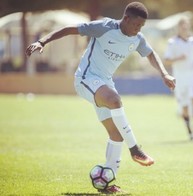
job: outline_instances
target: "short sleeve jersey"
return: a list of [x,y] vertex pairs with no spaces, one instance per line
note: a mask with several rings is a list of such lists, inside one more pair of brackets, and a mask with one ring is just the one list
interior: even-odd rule
[[81,60],[78,68],[75,75],[84,79],[88,73],[97,75],[103,78],[111,79],[113,75],[116,70],[119,66],[132,52],[137,51],[140,55],[144,57],[148,55],[152,52],[152,49],[148,42],[145,39],[142,33],[139,33],[135,36],[130,37],[123,34],[120,28],[120,21],[109,18],[104,18],[103,20],[91,21],[93,22],[78,24],[78,30],[81,35],[90,37],[90,41],[84,54]]
[[192,35],[188,40],[184,40],[181,38],[177,36],[173,37],[168,40],[168,44],[164,57],[166,59],[174,59],[184,55],[186,56],[186,59],[178,61],[177,61],[172,65],[173,73],[174,77],[179,78],[186,78],[188,75],[193,74],[193,39]]

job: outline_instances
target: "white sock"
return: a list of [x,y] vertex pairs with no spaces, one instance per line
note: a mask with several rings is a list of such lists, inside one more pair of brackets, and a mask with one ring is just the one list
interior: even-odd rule
[[135,137],[129,124],[126,117],[123,107],[116,109],[112,109],[111,112],[112,117],[113,121],[120,133],[124,140],[128,146],[130,148],[131,148],[137,144]]
[[122,144],[124,142],[119,142],[113,141],[110,139],[109,139],[107,144],[106,153],[106,161],[105,166],[108,167],[112,168],[115,174],[116,177],[116,175],[120,165],[121,158]]

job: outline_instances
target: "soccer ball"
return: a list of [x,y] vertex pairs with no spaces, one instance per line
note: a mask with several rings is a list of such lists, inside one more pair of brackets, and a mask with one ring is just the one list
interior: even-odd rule
[[92,183],[94,187],[94,188],[102,190],[106,189],[110,183],[114,180],[115,180],[115,175],[112,169],[108,167],[104,167],[100,165],[96,165],[95,168],[94,166],[90,172],[90,176]]

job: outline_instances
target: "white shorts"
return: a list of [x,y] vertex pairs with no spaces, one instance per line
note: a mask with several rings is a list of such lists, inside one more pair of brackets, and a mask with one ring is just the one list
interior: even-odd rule
[[189,115],[192,116],[193,116],[193,108],[192,104],[193,96],[193,84],[190,84],[181,82],[180,84],[180,82],[176,84],[176,87],[174,92],[178,105],[178,111],[181,115],[184,107],[188,107]]
[[177,99],[177,101],[181,107],[184,107],[189,105],[191,100],[192,98],[193,100],[193,85],[182,84],[178,86],[176,85],[175,91],[174,91],[176,99]]
[[99,107],[96,105],[95,98],[95,94],[96,92],[101,86],[106,85],[112,89],[116,92],[118,91],[115,89],[114,82],[113,83],[112,79],[108,80],[105,80],[95,75],[91,75],[91,74],[84,79],[83,79],[79,77],[75,77],[74,83],[75,89],[78,95],[93,104],[99,120],[102,121],[106,119],[111,118],[111,114],[110,109],[109,109],[105,107]]

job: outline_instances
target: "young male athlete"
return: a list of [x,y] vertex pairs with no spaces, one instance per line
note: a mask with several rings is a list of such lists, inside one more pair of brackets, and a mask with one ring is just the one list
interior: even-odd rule
[[[106,166],[111,167],[116,174],[119,167],[123,140],[124,140],[127,144],[133,160],[144,166],[149,166],[153,164],[154,160],[139,148],[131,127],[128,121],[119,95],[114,85],[112,78],[113,74],[119,66],[132,52],[136,51],[143,57],[147,57],[152,65],[158,70],[166,85],[171,89],[175,89],[175,79],[167,73],[167,72],[158,56],[148,43],[140,31],[142,27],[143,27],[148,16],[148,12],[145,6],[142,3],[134,2],[127,5],[121,20],[117,20],[109,18],[105,18],[101,20],[94,21],[87,23],[83,23],[76,26],[71,26],[65,27],[57,31],[51,33],[40,39],[39,41],[32,44],[27,48],[26,53],[30,56],[34,51],[38,50],[42,52],[45,45],[50,42],[68,35],[77,34],[90,37],[90,41],[77,69],[75,75],[75,87],[77,94],[84,98],[93,104],[99,119],[106,129],[109,135],[106,151]],[[114,193],[122,191],[118,186],[114,185],[109,187],[104,191],[107,193]]]
[[193,140],[193,131],[191,127],[191,119],[193,111],[193,53],[193,37],[191,34],[191,26],[190,19],[187,17],[182,17],[179,21],[177,28],[177,35],[172,37],[168,41],[168,45],[165,54],[164,59],[165,57],[165,63],[170,66],[172,66],[172,70],[173,74],[177,81],[177,85],[175,89],[174,94],[180,110],[180,114],[185,123],[188,133],[190,140]]

